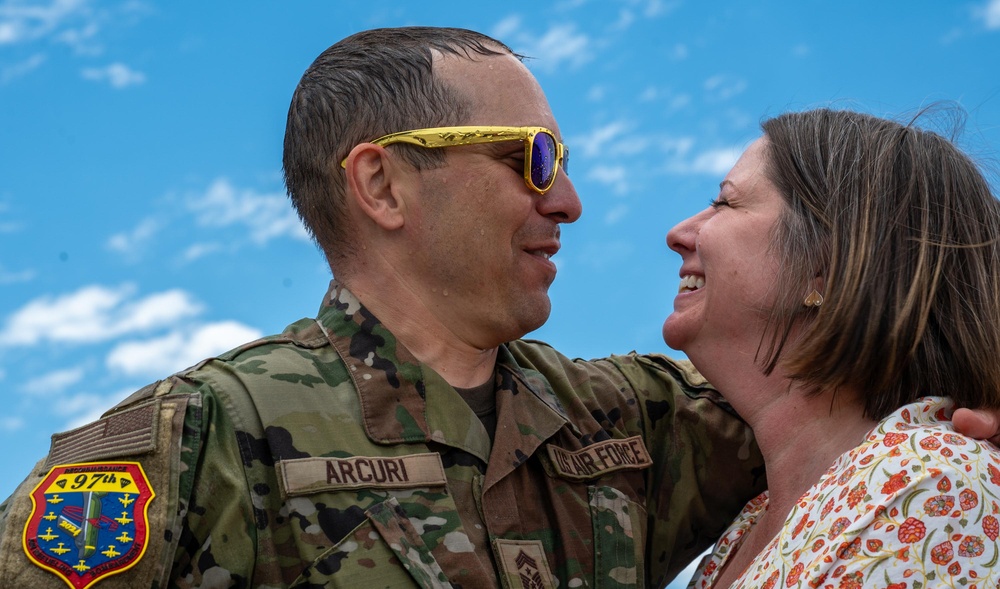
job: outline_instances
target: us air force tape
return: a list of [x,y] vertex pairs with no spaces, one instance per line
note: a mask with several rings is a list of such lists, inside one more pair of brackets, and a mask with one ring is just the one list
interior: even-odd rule
[[547,450],[552,463],[556,470],[563,478],[579,481],[593,479],[620,470],[640,470],[648,467],[653,463],[640,435],[623,439],[610,439],[590,445],[575,451],[571,451],[549,444]]

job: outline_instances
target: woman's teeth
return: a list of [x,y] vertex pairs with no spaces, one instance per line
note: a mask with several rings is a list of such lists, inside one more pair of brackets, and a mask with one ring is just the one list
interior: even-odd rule
[[682,277],[679,285],[678,294],[697,290],[705,286],[705,281],[703,277],[691,275]]

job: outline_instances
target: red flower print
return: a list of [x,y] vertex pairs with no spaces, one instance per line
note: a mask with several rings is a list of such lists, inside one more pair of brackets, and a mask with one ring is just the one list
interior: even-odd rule
[[840,565],[834,570],[833,574],[834,578],[842,576],[846,570],[846,566],[844,565]]
[[804,568],[804,564],[800,562],[796,564],[790,572],[785,582],[786,587],[791,587],[797,584]]
[[808,585],[811,589],[818,589],[823,583],[827,577],[827,573],[824,573],[817,577],[809,580]]
[[868,465],[874,458],[873,454],[865,457],[860,461],[861,466],[862,465]]
[[836,520],[831,527],[828,536],[829,539],[833,539],[840,535],[850,524],[850,520],[844,517],[841,517]]
[[932,548],[930,553],[932,562],[939,565],[944,565],[950,562],[954,557],[954,553],[952,545],[950,541],[945,541]]
[[943,434],[943,440],[946,444],[953,445],[964,445],[965,441],[962,437],[954,434]]
[[950,495],[939,495],[926,500],[923,506],[925,513],[930,516],[947,516],[954,507],[955,503],[954,497]]
[[884,484],[880,492],[885,495],[890,495],[904,488],[910,482],[910,478],[906,473],[902,471],[891,476],[889,480]]
[[819,551],[825,545],[825,541],[821,538],[818,538],[813,544],[811,549],[814,553]]
[[932,436],[928,436],[920,440],[919,444],[922,449],[927,450],[936,450],[941,447],[941,443],[936,437]]
[[843,577],[840,582],[839,587],[841,589],[862,589],[863,575],[861,572],[853,572]]
[[797,537],[799,533],[801,533],[805,526],[808,521],[808,514],[804,514],[800,519],[793,530],[792,535],[793,538]]
[[985,547],[981,538],[977,536],[965,536],[959,545],[958,554],[963,557],[977,557],[983,554]]
[[984,532],[994,543],[1000,535],[1000,522],[998,522],[997,518],[992,515],[987,515],[983,520],[982,526]]
[[906,582],[899,582],[901,583],[897,583],[889,584],[886,589],[906,589]]
[[838,484],[844,485],[853,475],[856,471],[855,465],[850,465],[841,475],[838,480]]
[[959,562],[955,561],[947,568],[948,572],[953,576],[958,576],[961,572],[961,566]]
[[937,489],[942,493],[946,493],[951,490],[952,486],[949,477],[943,477],[941,481],[939,481],[937,485]]
[[908,517],[900,526],[898,532],[898,538],[901,542],[908,543],[916,542],[923,538],[926,534],[926,527],[924,523],[914,517]]
[[775,570],[768,579],[762,587],[762,589],[773,589],[777,581],[779,575],[779,571]]
[[988,470],[990,477],[991,482],[994,484],[1000,485],[1000,470],[991,464],[986,466],[988,466]]
[[885,434],[883,441],[885,446],[890,447],[895,446],[905,441],[909,438],[909,434],[904,434],[892,432]]
[[847,500],[849,507],[853,508],[865,498],[867,494],[867,488],[865,482],[860,482],[851,490]]
[[828,502],[824,504],[823,508],[821,512],[821,519],[826,517],[832,510],[834,506],[835,500],[831,497]]
[[944,447],[940,449],[940,454],[943,456],[947,457],[951,457],[955,454],[953,452],[950,448],[946,447]]
[[911,422],[911,418],[910,413],[908,409],[904,409],[901,413],[901,416],[905,423],[909,423]]
[[713,561],[708,564],[703,571],[702,576],[707,577],[711,575],[715,571],[717,567],[717,562],[713,560]]
[[967,511],[977,506],[979,502],[978,495],[972,490],[967,488],[960,491],[960,508]]
[[844,542],[838,547],[837,556],[842,560],[849,560],[855,557],[860,552],[861,544],[861,538],[859,537],[849,542]]
[[883,542],[879,540],[875,539],[870,539],[866,541],[866,547],[869,552],[878,552],[883,547]]

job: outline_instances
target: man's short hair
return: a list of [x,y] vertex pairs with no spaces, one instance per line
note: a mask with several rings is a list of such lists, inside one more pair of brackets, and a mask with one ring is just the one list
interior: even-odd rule
[[[340,164],[354,146],[389,133],[417,128],[463,124],[468,118],[471,106],[458,88],[452,88],[433,77],[433,61],[436,53],[474,59],[479,56],[516,55],[503,43],[474,31],[453,28],[408,27],[363,31],[341,40],[322,53],[304,73],[293,95],[288,114],[284,143],[283,170],[287,191],[300,218],[331,264],[348,256],[351,250],[350,228],[345,227],[345,176]],[[440,165],[445,155],[439,150],[426,150],[403,145],[394,146],[410,163],[420,169]]]

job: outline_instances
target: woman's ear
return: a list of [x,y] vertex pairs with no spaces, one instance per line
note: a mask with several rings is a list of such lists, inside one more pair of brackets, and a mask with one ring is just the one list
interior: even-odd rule
[[406,183],[413,171],[409,166],[400,165],[399,158],[394,158],[384,147],[369,143],[362,143],[354,147],[346,158],[344,168],[346,175],[346,197],[366,216],[381,228],[391,231],[403,226],[405,218],[405,200],[398,196],[400,186]]

